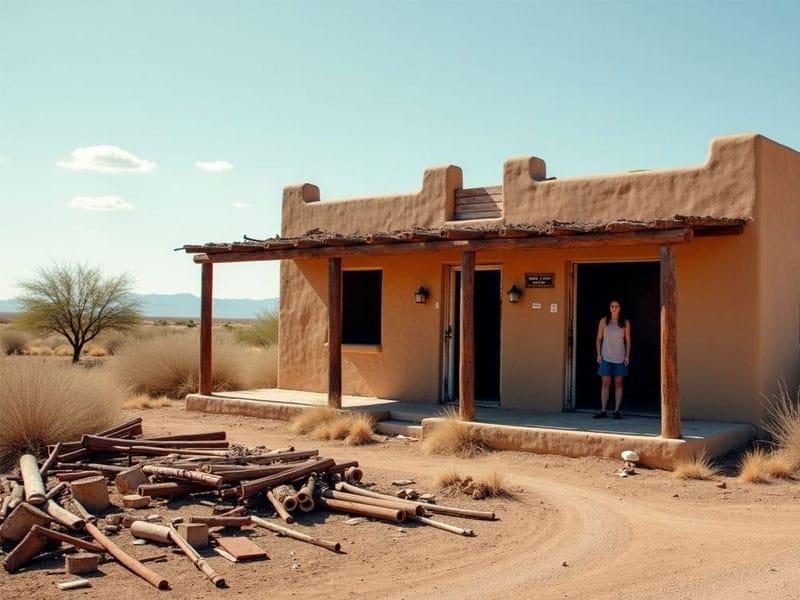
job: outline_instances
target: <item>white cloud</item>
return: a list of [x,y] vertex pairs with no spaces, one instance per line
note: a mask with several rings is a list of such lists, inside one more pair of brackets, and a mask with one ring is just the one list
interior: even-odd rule
[[234,167],[230,162],[221,160],[217,160],[215,161],[196,161],[194,164],[197,169],[205,171],[214,172],[218,172],[230,170]]
[[252,204],[240,202],[234,202],[232,205],[233,208],[240,209],[252,208],[253,206]]
[[134,206],[130,204],[120,197],[114,196],[101,196],[97,197],[83,196],[77,196],[73,198],[69,204],[70,207],[82,210],[109,211],[124,210],[133,210]]
[[69,161],[58,161],[58,166],[74,170],[88,170],[106,173],[147,173],[157,168],[157,163],[142,159],[119,147],[108,145],[100,145],[98,146],[80,147],[74,150]]

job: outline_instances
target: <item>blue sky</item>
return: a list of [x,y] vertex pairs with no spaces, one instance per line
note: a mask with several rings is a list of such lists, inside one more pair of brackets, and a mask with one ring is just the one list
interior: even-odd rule
[[[417,191],[425,168],[448,163],[463,167],[465,187],[500,184],[504,159],[535,154],[547,162],[549,175],[564,177],[703,164],[712,137],[753,131],[800,150],[800,3],[787,1],[738,2],[416,1],[74,1],[0,0],[0,244],[4,258],[0,276],[0,300],[18,295],[18,281],[29,279],[37,268],[56,262],[79,262],[134,276],[137,293],[200,293],[200,269],[176,246],[279,234],[282,187],[308,181],[321,187],[322,200]],[[221,265],[215,269],[215,297],[261,298],[278,296],[278,264]]]

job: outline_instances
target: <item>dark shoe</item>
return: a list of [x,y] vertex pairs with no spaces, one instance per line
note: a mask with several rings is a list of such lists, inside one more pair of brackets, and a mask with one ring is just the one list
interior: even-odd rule
[[606,418],[606,411],[600,411],[600,412],[593,415],[593,418],[596,419]]
[[622,419],[622,417],[619,411],[615,411],[613,414],[613,418],[616,419]]

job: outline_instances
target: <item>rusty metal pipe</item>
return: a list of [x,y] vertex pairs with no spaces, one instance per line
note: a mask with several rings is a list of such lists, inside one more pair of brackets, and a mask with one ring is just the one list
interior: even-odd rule
[[201,523],[206,524],[210,527],[215,527],[219,526],[228,527],[241,527],[250,526],[252,523],[250,516],[191,516],[187,519],[189,523]]
[[86,531],[110,554],[121,564],[135,574],[141,577],[158,589],[167,589],[169,585],[167,580],[162,577],[123,551],[104,535],[100,531],[93,523],[86,523]]
[[256,516],[251,517],[253,524],[287,537],[322,547],[335,552],[339,552],[342,546],[337,542],[332,542],[313,537],[301,532],[275,524]]
[[333,459],[327,458],[305,465],[296,467],[286,471],[255,480],[242,482],[241,486],[241,499],[245,499],[257,494],[269,488],[307,476],[312,473],[321,473],[325,472],[336,464]]
[[361,503],[325,498],[320,498],[320,504],[324,507],[333,510],[385,520],[392,521],[396,523],[402,523],[406,517],[406,512],[401,509],[396,509],[369,505]]
[[325,489],[321,494],[324,499],[333,499],[353,502],[405,511],[409,515],[425,516],[425,508],[421,503],[399,502],[400,499],[376,498],[329,489]]
[[67,510],[51,499],[44,504],[44,511],[55,521],[73,530],[78,531],[84,529],[85,525],[85,520],[78,516]]
[[[266,497],[279,516],[285,523],[290,524],[294,522],[294,519],[286,507],[275,495],[272,490],[266,490]],[[295,507],[298,505],[295,501]]]
[[23,454],[19,460],[19,467],[22,477],[26,500],[29,504],[36,505],[41,505],[45,503],[46,499],[46,495],[45,486],[39,470],[39,466],[36,457],[31,454]]

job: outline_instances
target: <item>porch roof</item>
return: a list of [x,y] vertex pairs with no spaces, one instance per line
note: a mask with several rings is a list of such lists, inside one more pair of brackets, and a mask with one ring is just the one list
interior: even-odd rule
[[347,235],[316,229],[308,231],[303,236],[260,239],[243,236],[243,241],[224,243],[187,244],[176,249],[195,255],[194,262],[201,263],[241,262],[372,254],[377,255],[455,250],[470,251],[543,247],[612,246],[650,244],[687,243],[695,236],[742,234],[747,218],[720,218],[677,215],[670,219],[647,221],[620,220],[601,223],[567,223],[552,221],[539,225],[480,225],[466,226],[459,222],[442,228],[428,229],[418,228],[394,231],[362,233]]

